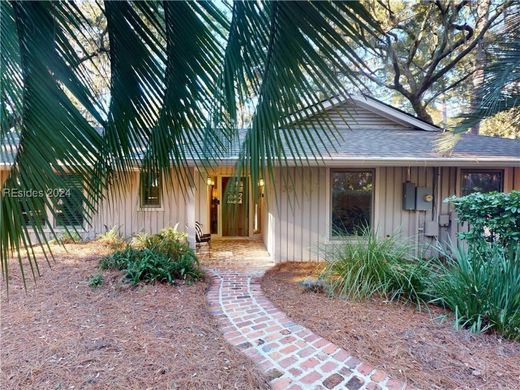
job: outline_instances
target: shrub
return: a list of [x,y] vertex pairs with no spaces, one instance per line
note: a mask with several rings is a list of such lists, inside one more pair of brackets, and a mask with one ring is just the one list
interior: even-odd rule
[[331,286],[332,291],[344,296],[355,299],[365,298],[377,295],[382,295],[388,299],[405,298],[421,302],[424,288],[424,280],[428,271],[427,262],[413,262],[408,260],[411,250],[410,246],[395,235],[383,239],[378,237],[376,232],[366,229],[361,236],[355,239],[345,241],[332,247],[325,255],[327,263],[321,277],[326,279]]
[[160,235],[156,234],[140,233],[133,237],[131,242],[131,246],[137,249],[144,249],[146,248],[151,249],[156,247],[159,243],[161,239]]
[[458,218],[462,222],[467,222],[469,225],[469,231],[459,233],[460,238],[468,241],[470,248],[481,252],[492,243],[498,244],[513,252],[520,243],[520,191],[513,191],[510,193],[473,193],[463,197],[451,197],[446,200],[454,205]]
[[100,262],[99,266],[101,270],[106,270],[110,269],[115,270],[122,270],[126,269],[129,263],[133,262],[138,260],[141,255],[141,251],[130,246],[127,246],[125,249],[116,251],[109,255],[102,258]]
[[151,283],[156,281],[161,282],[173,283],[175,279],[182,279],[195,280],[200,278],[201,274],[199,268],[195,266],[192,258],[188,257],[179,257],[174,261],[169,257],[162,253],[155,252],[149,249],[141,249],[136,261],[130,261],[125,271],[127,279],[134,285],[142,281],[146,283]]
[[104,277],[102,273],[98,272],[92,275],[91,275],[88,281],[88,285],[93,288],[96,288],[100,286],[104,283]]
[[102,234],[97,237],[97,241],[101,244],[109,247],[113,249],[118,249],[124,247],[124,242],[119,233],[117,225],[108,230]]
[[58,234],[56,240],[50,240],[49,243],[54,244],[61,244],[59,245],[68,244],[74,244],[82,242],[83,240],[81,236],[78,232],[72,231],[65,231],[64,233]]
[[455,313],[455,326],[460,327],[465,327],[475,332],[483,332],[487,330],[494,330],[511,339],[520,340],[520,247],[516,249],[515,253],[508,253],[499,246],[489,246],[484,255],[478,252],[451,246],[448,250],[439,249],[444,259],[436,262],[436,271],[429,280],[430,294],[436,298],[431,301],[449,308]]
[[135,284],[141,282],[150,283],[155,281],[173,283],[175,279],[182,279],[190,281],[199,279],[202,275],[195,252],[189,246],[186,234],[179,232],[174,228],[168,228],[163,230],[158,234],[141,234],[133,238],[132,244],[122,250],[116,251],[109,256],[104,257],[100,262],[100,269],[109,269],[122,270],[130,283]]

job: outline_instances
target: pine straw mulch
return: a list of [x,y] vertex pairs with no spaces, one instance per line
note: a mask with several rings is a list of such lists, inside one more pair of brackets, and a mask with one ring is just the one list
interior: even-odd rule
[[54,250],[56,261],[50,269],[43,259],[39,262],[43,276],[37,279],[36,285],[29,279],[27,294],[23,288],[17,265],[12,263],[9,290],[9,301],[7,301],[5,283],[1,287],[1,368],[0,381],[2,389],[156,389],[223,389],[266,388],[265,379],[257,371],[253,363],[228,345],[221,335],[208,311],[205,295],[208,286],[205,281],[189,286],[152,285],[131,287],[121,280],[121,274],[117,272],[105,273],[105,284],[95,290],[88,286],[87,280],[96,269],[100,256],[107,251],[95,243],[85,244],[68,245],[68,253],[56,246]]
[[383,369],[392,376],[407,381],[418,389],[520,389],[520,344],[502,339],[495,335],[476,335],[466,331],[456,331],[449,319],[441,323],[437,318],[446,313],[438,308],[431,307],[431,313],[419,312],[415,306],[401,303],[386,303],[381,300],[373,300],[358,302],[328,298],[325,294],[305,292],[298,282],[309,276],[317,276],[322,266],[316,263],[284,263],[267,272],[262,281],[262,288],[267,297],[291,318],[331,341],[341,346],[355,356]]

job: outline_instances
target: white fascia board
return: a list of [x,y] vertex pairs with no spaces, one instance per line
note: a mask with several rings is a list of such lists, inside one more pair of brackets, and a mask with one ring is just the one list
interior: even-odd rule
[[430,124],[420,119],[414,117],[399,110],[378,101],[374,99],[363,96],[356,96],[351,98],[352,101],[368,110],[394,121],[407,125],[411,125],[416,128],[427,131],[438,132],[443,131],[438,127]]

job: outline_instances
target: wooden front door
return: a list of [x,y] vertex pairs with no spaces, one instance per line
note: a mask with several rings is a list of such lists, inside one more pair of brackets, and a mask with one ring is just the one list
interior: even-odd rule
[[222,236],[249,236],[249,204],[248,179],[245,177],[240,178],[228,177],[222,177]]

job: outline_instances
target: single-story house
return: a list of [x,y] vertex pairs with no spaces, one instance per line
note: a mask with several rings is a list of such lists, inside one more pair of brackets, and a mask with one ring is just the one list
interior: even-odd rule
[[[450,205],[442,200],[451,195],[461,195],[473,192],[520,190],[520,140],[505,139],[464,134],[449,153],[438,151],[438,143],[446,134],[440,129],[400,110],[367,96],[345,99],[332,99],[322,104],[321,112],[312,109],[303,115],[305,124],[318,127],[326,120],[333,120],[338,132],[331,140],[324,136],[321,145],[323,158],[273,169],[277,197],[270,179],[252,184],[247,176],[241,179],[238,195],[225,194],[223,190],[234,173],[234,167],[238,158],[236,144],[215,169],[202,172],[193,167],[194,188],[187,194],[176,184],[176,175],[172,172],[173,188],[164,188],[166,180],[154,179],[140,181],[139,170],[135,172],[125,194],[114,191],[109,196],[110,202],[103,203],[89,227],[77,214],[65,215],[52,223],[57,226],[64,223],[79,225],[86,237],[92,238],[116,225],[125,237],[144,231],[153,233],[178,223],[181,229],[187,228],[191,242],[195,240],[195,221],[202,223],[204,232],[216,238],[240,238],[261,239],[275,262],[319,259],[323,248],[332,242],[354,234],[362,225],[371,225],[382,237],[397,232],[414,240],[416,251],[438,240],[454,239],[461,228]],[[10,165],[8,153],[0,152],[0,182],[4,181]],[[252,185],[259,187],[257,199],[252,199]],[[329,111],[326,119],[323,110]],[[227,212],[232,207],[235,213]]]

